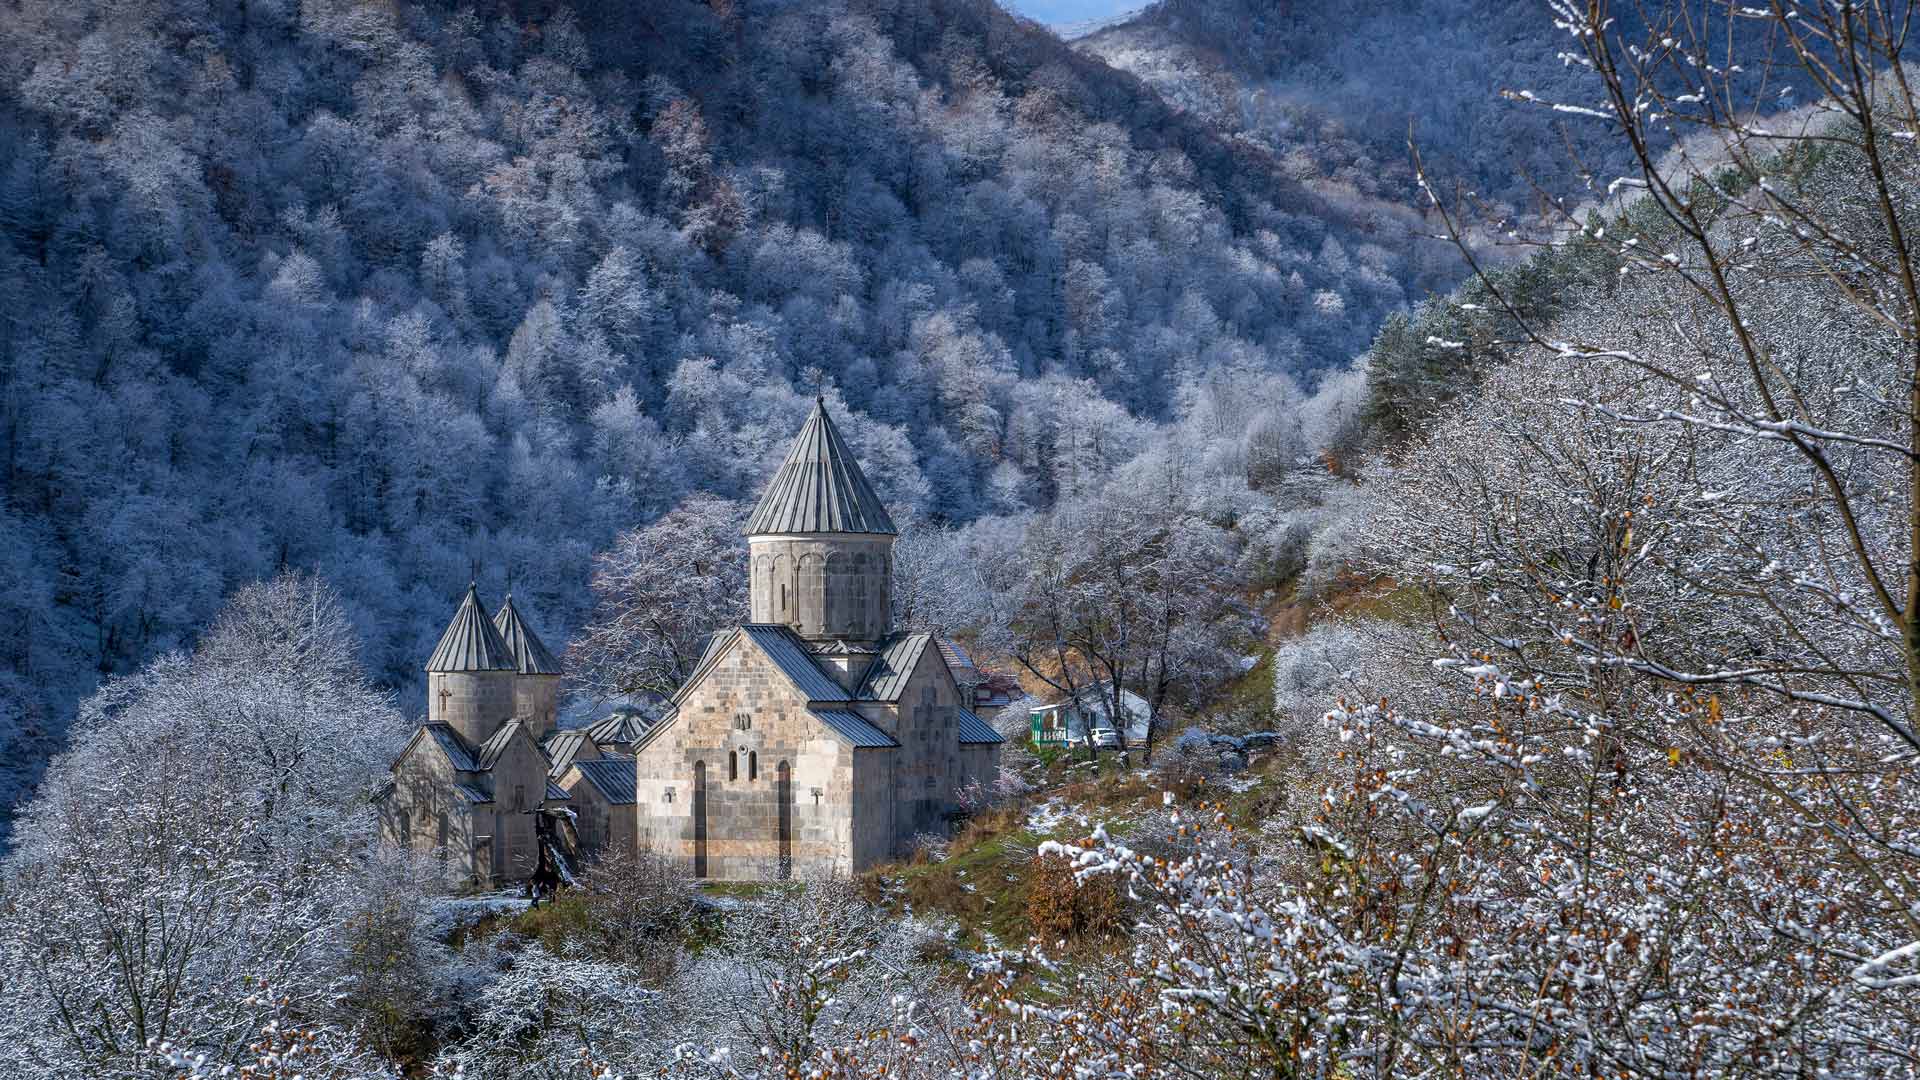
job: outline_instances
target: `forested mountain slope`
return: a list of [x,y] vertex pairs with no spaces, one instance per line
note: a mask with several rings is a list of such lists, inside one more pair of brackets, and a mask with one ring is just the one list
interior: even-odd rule
[[1217,376],[1287,387],[1362,350],[1383,317],[1455,278],[1449,252],[1408,242],[1414,217],[1388,202],[1328,199],[1287,178],[1270,155],[1175,112],[1148,89],[982,0],[856,0],[498,6],[166,0],[137,4],[10,3],[0,25],[0,744],[8,802],[60,738],[75,698],[98,679],[190,641],[232,589],[284,566],[316,570],[338,584],[378,681],[406,688],[450,601],[475,566],[496,597],[506,577],[549,641],[564,642],[584,614],[591,553],[695,491],[750,497],[817,392],[842,404],[867,473],[902,512],[955,521],[1046,505],[1124,459]]
[[[1577,48],[1544,1],[1465,0],[1412,4],[1368,0],[1334,5],[1267,0],[1159,0],[1133,19],[1085,37],[1077,47],[1143,79],[1181,108],[1281,157],[1288,173],[1323,190],[1343,189],[1389,199],[1415,198],[1408,135],[1412,134],[1435,180],[1470,190],[1486,218],[1514,214],[1539,219],[1543,195],[1584,203],[1591,194],[1584,175],[1592,173],[1600,188],[1632,166],[1630,148],[1614,126],[1504,96],[1529,91],[1544,102],[1566,102],[1584,83],[1583,70],[1563,57]],[[1607,14],[1621,40],[1657,42],[1742,71],[1731,82],[1742,109],[1761,104],[1770,112],[1811,102],[1806,76],[1785,59],[1786,49],[1773,31],[1757,24],[1730,31],[1731,7],[1696,4],[1611,6]]]

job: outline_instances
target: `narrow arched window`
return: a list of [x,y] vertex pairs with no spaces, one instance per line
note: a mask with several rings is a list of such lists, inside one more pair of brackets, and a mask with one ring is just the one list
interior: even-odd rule
[[748,775],[750,781],[757,780],[757,751],[749,751],[748,758],[748,762],[749,770]]
[[792,854],[791,847],[793,800],[791,767],[787,761],[783,760],[776,765],[777,839],[778,845],[778,876],[780,880],[787,880],[791,877],[792,865]]
[[728,780],[735,781],[738,779],[738,755],[737,751],[730,751],[729,756]]
[[694,763],[692,812],[694,839],[694,877],[706,878],[708,870],[707,810],[706,806],[707,784],[706,766],[703,760]]

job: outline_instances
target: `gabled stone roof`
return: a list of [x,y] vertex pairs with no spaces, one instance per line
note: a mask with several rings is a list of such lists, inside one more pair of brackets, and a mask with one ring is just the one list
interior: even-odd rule
[[962,669],[978,670],[973,660],[958,643],[949,637],[941,636],[937,642],[950,670],[957,678]]
[[521,615],[509,593],[503,606],[493,619],[494,625],[510,651],[516,669],[520,674],[535,675],[560,675],[564,673],[560,663],[535,634]]
[[898,701],[933,636],[928,633],[895,635],[883,643],[880,655],[872,664],[864,677],[856,698],[862,700],[890,702]]
[[462,771],[481,771],[482,767],[478,762],[475,749],[458,731],[443,723],[424,724],[427,733],[440,745],[455,769]]
[[824,400],[819,400],[804,424],[781,467],[761,497],[745,529],[747,535],[838,533],[897,535],[897,529],[825,410]]
[[845,689],[824,672],[812,658],[805,642],[787,626],[776,624],[745,624],[738,629],[755,643],[809,700],[826,701],[845,701],[850,698]]
[[638,741],[655,725],[656,721],[651,721],[637,709],[621,708],[590,726],[586,731],[596,744],[603,746],[617,744],[631,744]]
[[487,771],[492,769],[516,735],[525,731],[525,727],[519,719],[513,719],[505,722],[480,746],[474,756],[479,771]]
[[512,651],[492,621],[486,616],[475,586],[470,583],[469,589],[425,667],[425,671],[450,673],[484,671],[512,671],[516,667]]
[[557,778],[574,762],[583,748],[596,746],[589,733],[581,729],[570,729],[550,732],[542,741],[541,746],[550,763],[549,774]]
[[958,742],[962,744],[984,744],[1005,743],[1005,739],[1000,733],[968,709],[962,708],[958,710]]

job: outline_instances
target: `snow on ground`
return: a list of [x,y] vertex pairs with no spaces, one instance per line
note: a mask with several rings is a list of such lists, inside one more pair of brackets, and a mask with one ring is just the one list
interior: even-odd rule
[[1026,829],[1039,834],[1051,834],[1068,825],[1076,825],[1083,830],[1091,829],[1093,823],[1086,814],[1057,796],[1029,808],[1026,819]]

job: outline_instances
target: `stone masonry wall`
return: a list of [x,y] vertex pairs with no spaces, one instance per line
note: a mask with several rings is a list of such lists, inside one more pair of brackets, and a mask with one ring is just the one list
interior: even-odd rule
[[854,804],[857,808],[854,818],[852,872],[858,873],[893,859],[897,845],[894,830],[895,813],[893,803],[896,788],[895,771],[898,761],[898,752],[891,749],[857,750],[854,755]]
[[394,771],[394,789],[378,806],[379,827],[383,840],[425,854],[444,848],[449,880],[464,882],[474,878],[472,806],[451,787],[458,777],[443,754],[427,740],[422,740]]
[[523,719],[536,741],[555,728],[557,717],[557,702],[560,677],[553,675],[521,675],[515,675],[513,716]]
[[976,782],[988,790],[997,782],[999,770],[1000,744],[994,743],[960,744],[957,749],[960,761],[961,785]]
[[787,625],[806,638],[818,640],[837,639],[872,642],[885,637],[890,624],[891,536],[812,535],[750,537],[751,617],[754,622]]
[[905,855],[915,834],[945,832],[947,817],[955,808],[955,793],[962,781],[958,744],[957,711],[960,695],[937,649],[929,644],[909,678],[897,706],[862,703],[859,711],[902,743],[893,771],[893,789],[891,855]]
[[547,771],[546,760],[529,737],[515,737],[503,752],[491,772],[494,800],[491,805],[478,807],[480,811],[493,810],[494,853],[496,872],[502,881],[518,881],[531,876],[537,866],[536,827],[532,816],[522,811],[539,807],[544,800]]
[[[807,712],[807,703],[749,638],[738,635],[694,690],[681,701],[676,718],[638,753],[636,822],[639,845],[682,860],[692,873],[716,880],[767,880],[786,872],[853,871],[854,751]],[[697,792],[696,766],[704,764],[704,797]],[[780,764],[788,765],[789,778],[782,798]],[[703,798],[705,829],[695,818]],[[783,806],[786,819],[784,845],[781,838]]]
[[500,725],[515,715],[515,674],[508,671],[487,671],[483,672],[429,672],[427,689],[430,721],[447,723],[471,742],[477,745],[486,741]]

